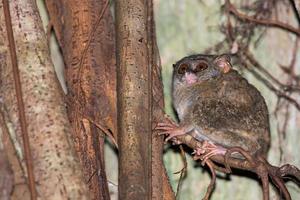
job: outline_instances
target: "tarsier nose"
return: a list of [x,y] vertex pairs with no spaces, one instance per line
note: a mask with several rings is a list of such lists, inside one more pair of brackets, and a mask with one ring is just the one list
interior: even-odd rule
[[198,78],[194,73],[186,72],[185,75],[185,79],[187,83],[188,84],[192,84],[197,82]]

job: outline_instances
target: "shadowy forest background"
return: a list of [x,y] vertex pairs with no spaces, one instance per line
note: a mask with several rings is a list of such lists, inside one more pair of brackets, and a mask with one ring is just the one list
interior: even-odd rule
[[[192,160],[190,148],[183,148],[188,152],[185,157],[178,146],[164,145],[162,138],[144,134],[140,139],[135,133],[151,133],[155,123],[164,118],[164,111],[175,120],[170,96],[171,84],[172,64],[186,55],[201,53],[214,54],[228,53],[232,54],[233,67],[238,70],[253,84],[260,90],[268,105],[270,116],[272,139],[268,160],[272,165],[281,166],[287,163],[300,167],[299,145],[300,140],[300,55],[298,50],[300,34],[300,2],[292,0],[253,0],[249,1],[237,0],[156,0],[147,2],[146,7],[138,0],[122,1],[91,0],[86,2],[78,0],[71,1],[33,0],[9,0],[22,93],[22,97],[18,92],[13,71],[14,64],[7,34],[7,18],[4,14],[4,4],[0,1],[0,170],[0,199],[29,199],[37,196],[43,199],[118,199],[118,195],[124,195],[124,200],[131,199],[127,192],[132,185],[132,199],[138,195],[151,193],[152,199],[173,200],[176,194],[178,199],[199,199],[203,198],[211,179],[209,169]],[[231,176],[218,173],[216,186],[210,199],[262,199],[262,190],[260,182],[256,175],[242,170],[236,170]],[[300,199],[300,186],[286,178],[286,184],[292,199]],[[282,199],[275,187],[271,186],[270,199]],[[24,132],[28,134],[31,152],[25,147]],[[120,162],[132,161],[128,164],[123,164],[118,176],[118,155]],[[116,145],[120,149],[125,148],[133,153],[129,154],[118,151]],[[115,70],[127,66],[134,66],[121,72]],[[125,138],[123,129],[127,131],[132,141]],[[164,165],[169,179],[168,183],[162,161],[162,151]],[[23,108],[18,102],[21,96],[24,103]],[[145,22],[143,26],[136,26],[141,20]],[[147,155],[151,155],[150,161],[143,158]],[[124,119],[124,122],[117,125],[117,120]],[[121,183],[125,188],[118,192]],[[137,40],[130,40],[132,35],[136,36]],[[140,69],[135,66],[149,66]],[[144,146],[152,142],[152,147]],[[150,178],[153,184],[146,183]],[[134,104],[140,105],[139,111]],[[135,113],[143,113],[142,117]],[[24,160],[32,160],[31,164]],[[144,184],[139,186],[141,179]]]

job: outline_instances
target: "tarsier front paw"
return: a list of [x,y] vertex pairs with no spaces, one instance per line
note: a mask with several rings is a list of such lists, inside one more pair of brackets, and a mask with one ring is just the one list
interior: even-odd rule
[[184,135],[186,133],[185,128],[178,125],[174,122],[170,120],[168,122],[158,123],[154,130],[156,130],[161,131],[157,134],[160,135],[168,135],[168,136],[165,140],[166,142],[170,140],[171,139],[176,144],[181,144],[181,142],[177,140],[176,140],[175,136]]
[[202,165],[204,165],[209,158],[215,155],[225,155],[227,150],[223,147],[218,145],[216,145],[210,141],[205,140],[203,143],[203,145],[201,147],[194,150],[193,154],[195,154],[194,159],[196,160],[201,159],[202,161]]

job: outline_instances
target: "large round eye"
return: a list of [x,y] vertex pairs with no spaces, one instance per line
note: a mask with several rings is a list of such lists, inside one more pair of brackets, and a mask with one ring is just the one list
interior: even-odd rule
[[203,71],[204,70],[208,68],[208,64],[206,62],[202,61],[203,62],[199,62],[196,67],[194,71],[197,72]]
[[180,74],[184,74],[187,70],[188,69],[188,65],[184,63],[180,65],[178,69],[178,73]]

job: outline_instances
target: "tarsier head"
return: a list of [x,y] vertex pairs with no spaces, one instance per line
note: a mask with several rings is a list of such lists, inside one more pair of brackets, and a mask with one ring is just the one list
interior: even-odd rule
[[211,79],[217,77],[222,74],[229,72],[231,68],[230,59],[229,55],[224,54],[219,56],[217,55],[206,55],[199,54],[185,57],[172,66],[174,67],[173,71],[173,87],[189,86],[200,82],[200,83]]

